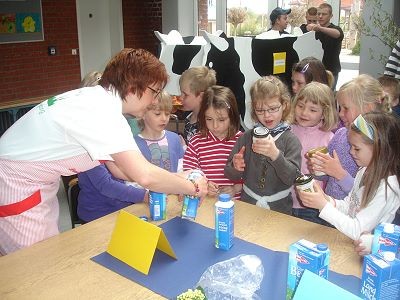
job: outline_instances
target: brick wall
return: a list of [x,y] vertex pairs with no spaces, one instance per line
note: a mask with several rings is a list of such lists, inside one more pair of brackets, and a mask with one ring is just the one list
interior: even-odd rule
[[122,0],[124,38],[124,45],[128,48],[143,48],[157,55],[158,47],[159,43],[154,34],[155,30],[162,32],[162,0]]
[[[71,55],[71,49],[78,48],[78,38],[76,8],[76,0],[42,0],[43,25],[45,36],[45,41],[40,42],[20,43],[0,44],[0,103],[15,100],[58,94],[77,87],[80,82],[80,67],[79,56]],[[158,42],[153,33],[154,29],[161,31],[162,25],[161,0],[122,0],[123,13],[124,39],[125,47],[131,47],[144,48],[156,54]],[[47,51],[48,45],[57,45],[57,56],[48,56]]]

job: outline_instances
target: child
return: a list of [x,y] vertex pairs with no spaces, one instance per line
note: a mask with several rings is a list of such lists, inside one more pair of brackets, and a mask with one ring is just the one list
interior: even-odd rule
[[[127,184],[122,180],[115,178],[103,164],[86,172],[81,172],[78,176],[80,191],[78,198],[78,215],[81,220],[88,222],[125,207],[134,203],[139,203],[147,200],[147,191],[142,187],[136,184],[130,183]],[[168,123],[172,107],[171,96],[161,91],[159,103],[150,105],[139,123],[142,127],[142,131],[135,139],[137,145],[142,153],[148,161],[169,171],[176,172],[181,169],[183,153],[183,149],[180,143],[179,136],[172,132],[164,130]]]
[[307,57],[297,63],[293,65],[292,72],[292,91],[295,96],[300,89],[310,82],[315,81],[325,84],[331,87],[334,80],[333,75],[330,71],[327,71],[321,61],[313,57]]
[[299,196],[304,205],[320,210],[319,216],[333,225],[344,234],[354,240],[358,240],[363,232],[370,232],[381,222],[390,222],[394,219],[396,211],[400,205],[400,191],[399,187],[400,171],[400,139],[393,139],[400,131],[400,124],[392,114],[374,112],[356,117],[349,130],[349,141],[351,145],[351,154],[360,168],[356,175],[353,188],[343,201],[338,201],[323,193],[318,184],[314,184],[315,192],[307,192],[299,191]]
[[291,215],[292,209],[292,199],[290,191],[301,165],[301,145],[298,139],[290,130],[290,126],[285,122],[290,112],[290,95],[287,88],[277,77],[267,76],[259,79],[253,84],[250,90],[251,98],[251,114],[254,121],[258,122],[258,126],[266,127],[269,131],[269,137],[253,142],[252,136],[253,130],[246,131],[237,141],[229,157],[225,170],[225,176],[233,181],[243,179],[244,183],[241,199],[249,203]]
[[329,154],[317,153],[313,155],[313,159],[318,163],[307,162],[310,171],[321,171],[328,175],[324,179],[326,182],[325,193],[337,199],[344,199],[350,191],[353,186],[354,178],[358,168],[354,160],[350,154],[350,145],[347,138],[348,128],[358,115],[364,113],[372,111],[388,112],[390,109],[388,98],[384,93],[381,85],[377,80],[366,74],[362,74],[351,81],[341,86],[337,94],[337,101],[340,107],[339,116],[344,125],[344,127],[338,129],[335,133],[328,146]]
[[240,123],[240,117],[238,111],[236,99],[233,93],[229,88],[215,85],[209,88],[204,92],[201,106],[198,117],[199,121],[199,131],[190,141],[186,150],[183,161],[183,166],[184,170],[191,169],[198,169],[202,170],[209,180],[209,195],[214,196],[219,193],[227,193],[236,199],[240,199],[240,194],[242,187],[241,182],[229,180],[224,175],[224,169],[229,155],[236,141],[243,133],[239,131]]
[[381,84],[384,90],[389,96],[392,110],[395,115],[395,116],[400,117],[400,106],[399,102],[400,94],[400,80],[390,76],[385,75],[380,77],[379,76],[378,80]]
[[183,109],[183,110],[192,112],[185,118],[183,137],[186,142],[186,144],[198,130],[198,116],[204,91],[209,87],[216,84],[216,75],[215,71],[204,66],[196,66],[198,67],[193,67],[183,72],[179,80]]
[[[327,145],[333,136],[332,129],[336,126],[337,120],[337,116],[336,109],[333,103],[334,96],[333,92],[327,85],[317,82],[311,82],[301,89],[295,98],[293,105],[293,109],[294,121],[292,126],[292,131],[298,138],[302,145],[301,154],[304,158],[309,150]],[[318,211],[311,208],[306,208],[299,203],[294,188],[292,188],[293,207],[292,212],[294,216],[320,224],[325,223],[318,216]],[[303,160],[301,166],[301,172],[304,174],[309,173],[305,160]]]
[[159,103],[149,106],[146,113],[140,121],[139,119],[139,126],[141,129],[141,133],[134,137],[139,148],[148,161],[154,164],[172,172],[178,172],[182,171],[182,164],[184,152],[179,136],[175,133],[165,129],[169,122],[172,109],[172,99],[170,95],[163,91],[160,95],[160,99]]

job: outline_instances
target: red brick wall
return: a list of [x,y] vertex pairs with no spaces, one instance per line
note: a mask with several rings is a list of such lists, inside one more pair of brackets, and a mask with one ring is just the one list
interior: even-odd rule
[[126,48],[143,48],[151,52],[156,55],[157,53],[157,48],[159,44],[158,40],[154,34],[155,30],[162,32],[162,0],[123,0],[122,3],[123,16],[124,44]]
[[[71,56],[71,48],[78,48],[78,43],[75,0],[51,1],[53,0],[42,0],[43,25],[44,31],[45,41],[38,42],[20,43],[0,44],[0,102],[36,97],[47,95],[54,94],[74,88],[80,83],[80,71],[79,56]],[[48,45],[56,45],[58,54],[54,56],[48,56]]]
[[[43,25],[44,29],[45,41],[40,42],[20,43],[0,44],[0,103],[8,101],[45,96],[61,93],[77,87],[80,82],[80,67],[79,56],[71,55],[71,49],[78,48],[78,38],[76,8],[76,0],[42,0]],[[122,0],[123,13],[124,39],[125,47],[145,48],[155,54],[158,43],[153,33],[154,30],[162,31],[161,0]],[[58,54],[50,57],[47,53],[49,45],[56,45]]]

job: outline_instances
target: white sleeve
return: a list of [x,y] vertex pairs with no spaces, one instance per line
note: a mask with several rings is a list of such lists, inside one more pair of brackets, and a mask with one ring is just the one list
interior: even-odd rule
[[[396,211],[400,204],[398,185],[395,185],[397,188],[396,194],[392,189],[388,188],[386,197],[385,184],[383,179],[374,197],[368,205],[367,207],[363,208],[356,214],[354,218],[336,208],[329,202],[320,212],[320,217],[332,224],[340,231],[352,239],[355,240],[359,239],[362,233],[366,232],[370,232],[381,222],[390,222],[394,219]],[[335,202],[340,203],[340,200]]]

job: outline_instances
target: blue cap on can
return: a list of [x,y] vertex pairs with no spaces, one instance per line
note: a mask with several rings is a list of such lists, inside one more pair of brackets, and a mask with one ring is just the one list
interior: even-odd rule
[[317,244],[317,250],[321,251],[325,251],[329,249],[328,248],[327,244],[323,243],[319,244]]
[[231,200],[231,196],[228,194],[220,194],[219,197],[219,201],[226,202],[230,201]]

